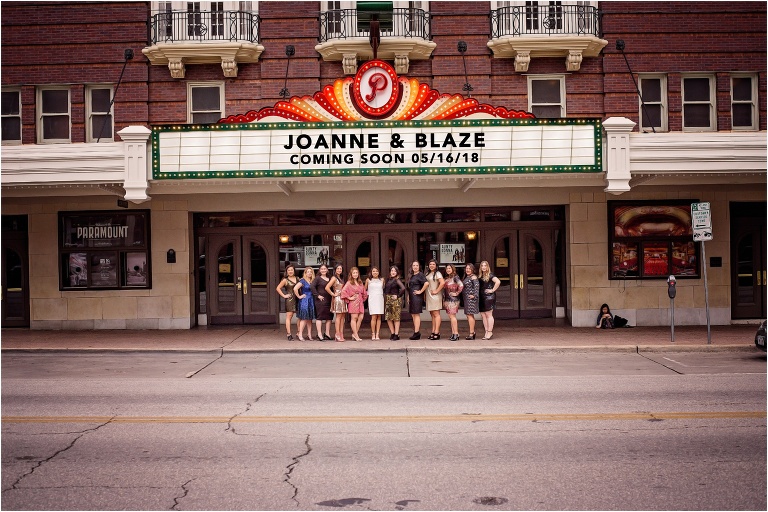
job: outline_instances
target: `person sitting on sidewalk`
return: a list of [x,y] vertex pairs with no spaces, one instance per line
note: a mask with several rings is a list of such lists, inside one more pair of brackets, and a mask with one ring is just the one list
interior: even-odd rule
[[603,304],[600,309],[600,313],[598,315],[596,329],[614,329],[614,319],[607,304]]

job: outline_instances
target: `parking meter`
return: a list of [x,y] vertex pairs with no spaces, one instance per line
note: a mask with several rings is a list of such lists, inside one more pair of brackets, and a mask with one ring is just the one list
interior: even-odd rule
[[671,341],[674,342],[674,299],[676,295],[676,278],[672,275],[670,275],[667,280],[668,286],[668,295],[670,299],[670,309],[671,313],[670,317],[671,321]]
[[668,286],[668,295],[670,299],[674,299],[676,295],[676,278],[672,275],[670,275],[667,280]]

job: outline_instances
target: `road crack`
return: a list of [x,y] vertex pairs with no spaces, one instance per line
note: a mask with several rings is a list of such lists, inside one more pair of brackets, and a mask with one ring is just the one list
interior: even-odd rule
[[293,488],[294,492],[291,498],[296,504],[296,508],[299,508],[300,506],[299,500],[297,498],[299,490],[297,486],[295,486],[291,480],[293,471],[296,467],[302,458],[310,454],[312,450],[311,446],[309,443],[310,439],[310,435],[308,433],[305,440],[305,444],[307,451],[293,458],[293,462],[286,467],[286,471],[284,481]]
[[182,485],[183,494],[174,498],[174,504],[171,508],[170,510],[179,510],[176,508],[179,504],[179,500],[184,499],[187,495],[189,491],[188,485],[195,480],[194,478],[189,480],[183,484]]
[[245,410],[241,412],[234,415],[228,419],[226,431],[231,431],[234,435],[239,435],[235,429],[232,425],[232,421],[236,418],[250,411],[251,407],[267,394],[263,392],[263,394],[255,398],[253,402],[247,403]]
[[80,439],[90,432],[94,432],[105,426],[113,421],[115,417],[114,416],[105,422],[95,427],[74,433],[80,434],[72,440],[67,446],[57,451],[50,456],[37,462],[37,463],[26,472],[21,475],[10,487],[2,490],[2,493],[12,490],[18,489],[18,485],[27,477],[31,475],[44,464],[52,460],[61,454],[72,448],[77,442]]

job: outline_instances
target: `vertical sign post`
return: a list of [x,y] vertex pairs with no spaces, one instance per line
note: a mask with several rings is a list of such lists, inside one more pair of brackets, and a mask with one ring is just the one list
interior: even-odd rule
[[707,343],[711,345],[711,332],[708,293],[707,266],[705,247],[705,241],[713,240],[712,231],[710,202],[702,202],[700,203],[692,203],[691,207],[693,234],[693,240],[698,241],[702,243],[702,264],[704,277],[705,295],[705,302],[707,325]]

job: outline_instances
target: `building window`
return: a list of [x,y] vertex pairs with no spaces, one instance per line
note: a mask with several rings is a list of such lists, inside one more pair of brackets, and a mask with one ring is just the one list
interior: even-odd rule
[[211,34],[212,38],[222,38],[225,36],[224,31],[224,2],[211,2]]
[[37,110],[39,122],[37,127],[38,143],[66,143],[70,142],[71,125],[70,122],[70,92],[68,88],[54,88],[41,88],[37,90]]
[[188,37],[199,37],[203,34],[202,23],[202,16],[200,8],[200,2],[187,2],[187,21]]
[[668,130],[667,117],[667,81],[666,76],[662,75],[655,76],[647,75],[641,75],[639,78],[639,85],[642,96],[642,101],[639,106],[640,110],[641,132],[659,131],[665,132]]
[[683,131],[712,131],[716,129],[715,108],[715,96],[714,77],[710,75],[700,75],[696,76],[686,76],[682,78],[683,116]]
[[731,78],[731,98],[732,124],[733,130],[757,130],[758,123],[756,97],[757,99],[757,80],[755,75],[733,75]]
[[528,76],[528,85],[529,112],[533,113],[537,118],[560,118],[565,117],[566,113],[565,104],[565,81],[564,76]]
[[20,144],[22,140],[21,137],[21,90],[2,89],[2,104],[1,108],[2,124],[2,144]]
[[131,212],[119,211],[61,212],[59,218],[60,290],[84,289],[118,289],[151,288],[150,247],[150,210],[136,210]]
[[114,89],[110,86],[96,86],[86,86],[86,108],[87,128],[87,142],[110,141],[114,141],[114,120],[111,111],[111,102]]
[[678,277],[699,278],[699,245],[693,242],[691,211],[691,202],[674,201],[654,202],[626,202],[608,201],[609,235],[609,279],[666,279],[670,274]]
[[224,117],[224,83],[215,83],[196,84],[190,83],[188,86],[188,122],[194,124],[210,124],[215,123]]

